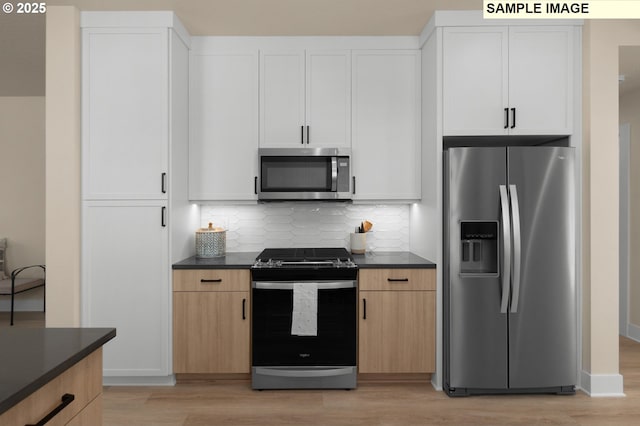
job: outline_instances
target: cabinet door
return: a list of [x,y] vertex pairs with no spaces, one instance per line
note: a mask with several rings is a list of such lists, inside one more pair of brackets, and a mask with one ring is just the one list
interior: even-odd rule
[[419,199],[421,195],[420,188],[421,173],[420,158],[421,101],[420,76],[420,52],[411,50],[382,51],[353,51],[352,56],[353,65],[352,154],[353,173],[356,178],[354,199],[367,200]]
[[82,325],[86,327],[116,327],[118,337],[104,347],[104,376],[165,376],[169,374],[168,358],[169,350],[169,275],[168,242],[167,221],[165,204],[160,201],[101,202],[96,201],[84,203],[83,230],[82,289],[83,300]]
[[360,291],[359,347],[359,373],[426,373],[435,371],[435,291]]
[[306,138],[304,129],[305,123],[304,111],[305,105],[305,51],[283,52],[264,52],[260,53],[260,147],[301,147]]
[[174,292],[174,373],[248,373],[250,369],[250,319],[249,292]]
[[443,136],[458,135],[498,135],[507,134],[505,110],[508,106],[508,27],[453,27],[443,29],[443,67],[442,71],[443,91]]
[[189,177],[189,200],[255,200],[257,196],[254,190],[254,177],[258,175],[257,157],[258,139],[258,51],[246,53],[191,55],[190,106]]
[[349,51],[308,51],[306,58],[306,124],[309,128],[305,145],[312,147],[351,147],[351,59]]
[[83,29],[83,111],[82,116],[83,162],[83,198],[88,200],[111,199],[166,199],[166,174],[168,170],[168,30],[152,28],[144,29],[91,29]]
[[541,134],[558,134],[567,135],[572,133],[573,111],[573,76],[574,72],[573,31],[572,27],[554,26],[546,27],[509,27],[509,106],[516,111],[515,127],[510,130],[512,134],[526,135]]

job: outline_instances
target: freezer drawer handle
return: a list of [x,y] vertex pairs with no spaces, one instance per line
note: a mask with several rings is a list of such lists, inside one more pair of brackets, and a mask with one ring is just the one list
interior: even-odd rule
[[407,282],[410,280],[407,278],[387,278],[387,281],[390,282]]
[[513,250],[514,254],[513,265],[513,291],[511,303],[511,312],[517,314],[520,288],[521,250],[521,240],[520,217],[517,189],[515,185],[509,185],[512,218],[513,240]]
[[38,422],[34,424],[28,424],[25,426],[42,426],[49,422],[52,419],[66,407],[74,401],[75,395],[66,393],[61,398],[61,403],[57,406],[48,414],[44,417]]
[[502,292],[500,313],[507,313],[508,309],[510,272],[511,258],[511,229],[507,189],[505,185],[499,185],[502,219],[504,253],[502,279]]

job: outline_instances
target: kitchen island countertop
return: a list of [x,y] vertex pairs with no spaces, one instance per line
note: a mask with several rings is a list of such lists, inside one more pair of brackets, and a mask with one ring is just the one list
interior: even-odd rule
[[100,347],[116,336],[116,329],[110,328],[13,328],[0,328],[0,386],[0,414],[4,413]]
[[[356,254],[352,255],[356,264],[361,268],[435,268],[436,264],[411,252],[405,251],[385,251],[383,252],[370,252],[360,255]],[[200,258],[193,256],[173,264],[173,269],[250,269],[259,253],[257,252],[227,252],[225,256],[213,258]]]

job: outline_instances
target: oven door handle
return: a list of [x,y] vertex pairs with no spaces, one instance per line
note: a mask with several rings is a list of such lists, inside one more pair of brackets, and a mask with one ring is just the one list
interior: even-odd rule
[[354,371],[354,367],[334,368],[308,369],[284,369],[272,368],[254,367],[256,375],[257,374],[268,376],[287,377],[326,377],[346,375],[352,374]]
[[[252,284],[252,288],[256,289],[275,290],[293,290],[295,282],[257,282],[253,281]],[[331,282],[308,282],[317,286],[318,290],[343,289],[354,288],[357,286],[356,281],[335,281]],[[308,283],[305,280],[304,283]]]

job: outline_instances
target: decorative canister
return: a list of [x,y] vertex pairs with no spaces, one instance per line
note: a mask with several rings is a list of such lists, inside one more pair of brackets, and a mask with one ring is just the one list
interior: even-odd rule
[[223,228],[217,227],[213,227],[212,223],[208,223],[208,228],[201,228],[196,231],[196,256],[202,258],[210,258],[224,256],[226,252],[226,232]]

